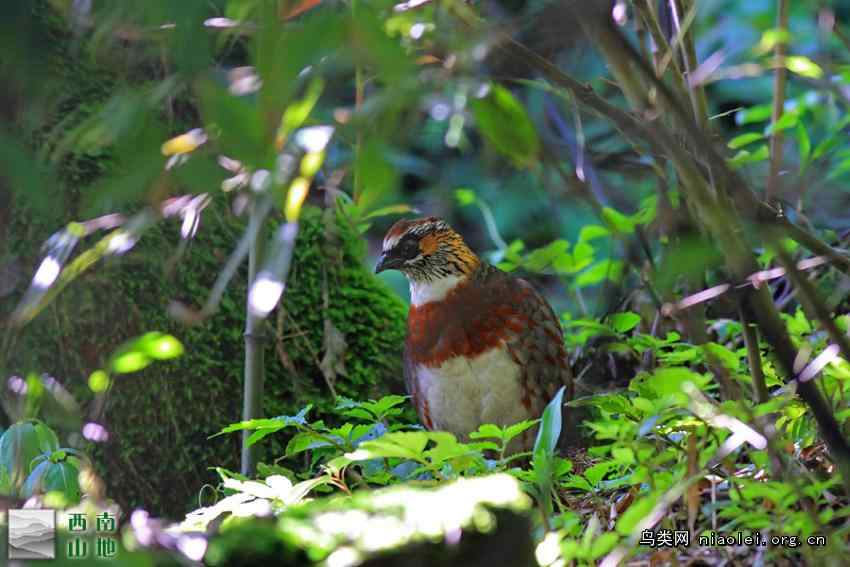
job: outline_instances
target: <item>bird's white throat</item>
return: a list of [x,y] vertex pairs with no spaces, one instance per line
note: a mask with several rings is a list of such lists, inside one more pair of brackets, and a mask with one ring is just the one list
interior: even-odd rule
[[433,301],[439,301],[445,298],[447,294],[451,291],[467,277],[463,276],[450,275],[445,277],[430,281],[410,281],[410,290],[411,304],[415,306],[420,306]]

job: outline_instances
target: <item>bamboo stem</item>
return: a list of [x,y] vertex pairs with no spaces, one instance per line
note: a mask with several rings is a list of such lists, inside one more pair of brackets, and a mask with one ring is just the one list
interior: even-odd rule
[[[262,404],[264,384],[264,339],[262,329],[263,319],[249,308],[246,294],[246,320],[244,337],[245,353],[243,405],[242,419],[246,421],[262,417]],[[262,254],[262,240],[258,229],[263,217],[255,200],[252,206],[248,232],[253,235],[249,250],[249,267],[248,286],[249,290],[256,277]],[[248,439],[253,432],[247,429],[242,431],[241,473],[249,477],[255,474],[260,445],[248,446]]]
[[[782,34],[788,29],[788,0],[777,0],[777,30],[780,35],[775,47],[775,62],[773,95],[772,124],[774,128],[783,114],[785,98],[785,89],[787,73],[785,66],[786,42]],[[766,200],[768,204],[774,204],[779,193],[779,176],[783,158],[783,131],[772,131],[770,143],[770,168],[766,193]]]

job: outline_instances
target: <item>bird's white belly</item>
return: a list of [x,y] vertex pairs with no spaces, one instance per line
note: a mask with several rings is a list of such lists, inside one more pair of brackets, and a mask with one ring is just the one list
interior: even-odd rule
[[429,417],[435,429],[449,431],[463,437],[469,432],[477,430],[481,424],[491,423],[503,426],[530,418],[528,412],[522,403],[520,368],[513,360],[503,346],[485,352],[475,358],[455,357],[448,360],[438,367],[418,366],[416,374],[419,392],[427,402]]

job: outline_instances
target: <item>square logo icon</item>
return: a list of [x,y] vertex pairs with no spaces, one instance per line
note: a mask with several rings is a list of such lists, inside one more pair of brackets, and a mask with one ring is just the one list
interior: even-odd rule
[[54,559],[56,555],[55,528],[55,511],[51,509],[9,509],[8,514],[8,559],[28,559],[32,560],[45,559]]

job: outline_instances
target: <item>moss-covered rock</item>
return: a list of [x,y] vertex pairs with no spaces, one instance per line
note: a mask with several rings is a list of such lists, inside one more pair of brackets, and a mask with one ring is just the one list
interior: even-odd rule
[[[195,306],[202,303],[244,227],[221,202],[206,209],[197,237],[169,277],[163,267],[179,241],[176,223],[165,223],[147,232],[133,251],[86,276],[69,288],[27,330],[24,363],[57,376],[77,393],[85,393],[85,378],[94,370],[105,365],[110,354],[126,339],[151,331],[170,332],[183,342],[187,352],[177,360],[157,363],[140,372],[117,377],[105,403],[93,417],[105,423],[111,434],[109,442],[92,450],[94,459],[107,484],[107,493],[125,507],[142,506],[156,514],[177,517],[195,504],[201,486],[216,479],[207,467],[239,468],[239,436],[208,437],[241,416],[244,342],[243,335],[247,276],[243,268],[229,287],[216,314],[202,325],[187,327],[172,320],[166,310],[173,298]],[[320,414],[332,405],[331,385],[338,395],[363,399],[401,389],[400,353],[404,332],[405,304],[365,267],[365,245],[356,231],[335,215],[309,207],[304,212],[283,305],[268,319],[264,413],[269,416],[293,413],[310,402]],[[322,367],[329,332],[342,339],[336,368],[345,372],[332,379]],[[270,459],[283,454],[280,440],[273,437],[263,444]]]

